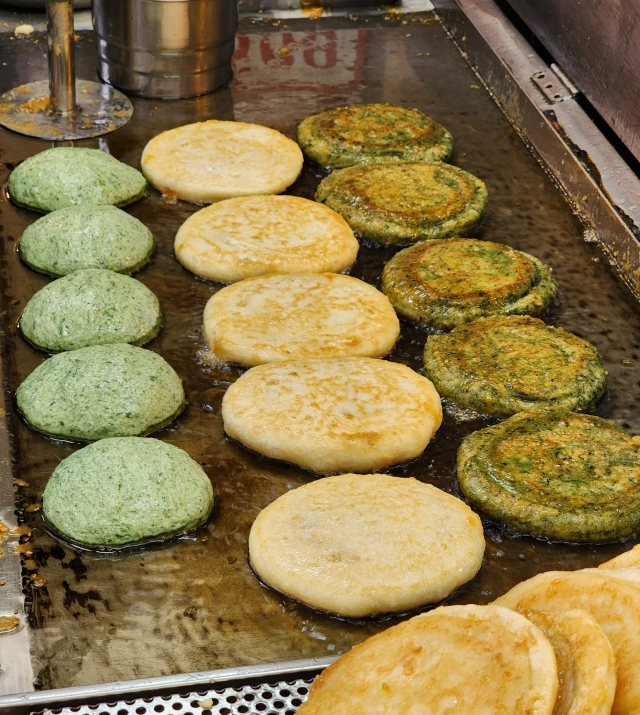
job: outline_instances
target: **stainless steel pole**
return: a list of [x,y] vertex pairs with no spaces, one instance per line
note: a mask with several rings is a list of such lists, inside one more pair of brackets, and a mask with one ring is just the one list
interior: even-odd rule
[[73,115],[77,110],[76,102],[74,42],[73,5],[72,0],[46,0],[46,5],[48,24],[48,50],[50,97],[53,112],[64,117]]
[[[99,136],[112,132],[126,124],[133,114],[133,107],[129,99],[119,91],[99,83],[83,80],[76,80],[74,55],[75,41],[73,6],[72,0],[46,0],[48,24],[48,48],[49,78],[31,82],[9,90],[0,96],[0,125],[19,133],[53,141],[67,141]],[[76,84],[79,92],[76,97]]]

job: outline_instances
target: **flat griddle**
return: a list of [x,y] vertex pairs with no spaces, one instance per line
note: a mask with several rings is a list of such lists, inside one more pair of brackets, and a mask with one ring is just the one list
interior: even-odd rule
[[[285,491],[316,479],[311,473],[258,456],[225,438],[219,407],[226,388],[243,372],[238,367],[212,367],[202,356],[201,316],[206,301],[222,286],[199,279],[180,267],[172,254],[176,229],[200,207],[183,202],[169,203],[152,188],[146,198],[126,208],[152,230],[158,247],[150,264],[135,276],[159,296],[163,312],[163,330],[147,347],[165,357],[184,381],[189,406],[175,423],[153,436],[185,449],[209,474],[218,498],[210,525],[190,538],[121,554],[91,554],[61,544],[44,531],[39,513],[24,508],[39,503],[46,481],[57,464],[81,445],[48,440],[28,429],[8,399],[7,406],[13,474],[1,474],[0,479],[20,478],[29,484],[16,490],[19,519],[33,528],[33,559],[44,585],[34,586],[28,569],[23,569],[33,670],[38,688],[47,689],[336,655],[401,619],[397,616],[349,622],[317,613],[266,588],[254,576],[247,561],[247,536],[257,513]],[[593,411],[640,434],[638,363],[640,356],[640,312],[636,299],[617,277],[598,245],[583,240],[592,236],[550,177],[531,154],[431,13],[291,20],[245,18],[240,21],[233,84],[208,96],[174,102],[134,99],[134,120],[113,134],[77,145],[101,148],[136,168],[145,143],[162,130],[209,118],[261,123],[293,136],[298,123],[308,115],[347,103],[390,102],[419,108],[449,129],[455,138],[454,163],[484,180],[489,190],[488,210],[475,236],[532,253],[551,266],[560,289],[558,301],[544,319],[596,344],[609,373],[607,393]],[[481,572],[447,603],[488,603],[520,581],[544,570],[591,567],[631,547],[632,542],[582,546],[545,543],[486,522],[487,549]],[[16,334],[16,323],[28,299],[51,279],[25,268],[15,250],[22,231],[39,216],[3,201],[0,205],[0,262],[5,387],[9,395],[45,357]],[[393,475],[415,477],[456,495],[455,450],[466,435],[496,420],[467,421],[448,413],[441,428],[420,460],[388,470]],[[1,44],[0,91],[46,75],[45,39],[38,35]],[[12,166],[51,145],[0,130],[1,181],[5,182]],[[420,371],[426,332],[403,322],[400,340],[389,358]],[[398,250],[363,245],[351,274],[378,287],[383,264]],[[77,50],[78,77],[92,79],[97,62],[91,33],[82,33]],[[308,164],[288,193],[312,199],[321,176]]]

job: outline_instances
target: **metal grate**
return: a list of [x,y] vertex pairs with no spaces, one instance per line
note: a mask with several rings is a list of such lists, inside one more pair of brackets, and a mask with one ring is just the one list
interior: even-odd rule
[[182,695],[178,694],[92,705],[86,705],[56,709],[45,709],[42,715],[294,715],[307,697],[313,679],[224,689],[220,690],[212,690]]

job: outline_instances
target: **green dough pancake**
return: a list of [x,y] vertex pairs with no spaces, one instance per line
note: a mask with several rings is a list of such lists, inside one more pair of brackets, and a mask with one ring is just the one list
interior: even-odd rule
[[400,251],[385,266],[382,276],[382,290],[400,315],[408,320],[444,329],[449,329],[482,317],[496,314],[539,315],[554,302],[557,292],[557,287],[549,269],[535,257],[504,245],[471,239],[458,238],[423,242]]
[[549,326],[538,319],[525,316],[493,316],[462,325],[447,334],[432,335],[428,338],[424,353],[425,376],[431,380],[441,396],[464,407],[489,415],[510,415],[523,411],[539,411],[551,409],[586,410],[602,396],[606,387],[606,376],[601,357],[593,345],[562,329]]
[[102,205],[98,206],[73,206],[57,210],[38,219],[25,230],[19,244],[20,257],[29,267],[37,271],[56,276],[63,276],[80,269],[93,268],[109,269],[121,273],[132,273],[147,263],[154,249],[153,237],[149,229],[137,219],[114,206]]
[[337,108],[305,119],[298,127],[297,140],[305,155],[322,166],[338,168],[361,164],[395,161],[419,161],[432,162],[448,160],[453,151],[453,138],[446,129],[418,110],[386,104],[365,104]]
[[484,183],[468,172],[448,164],[415,162],[402,162],[355,166],[335,171],[320,183],[315,198],[340,214],[354,231],[362,237],[384,244],[406,245],[419,241],[460,235],[474,227],[479,221],[485,208],[487,193]]
[[36,293],[28,302],[20,321],[20,328],[25,338],[35,346],[54,352],[73,350],[89,346],[117,343],[128,343],[140,345],[152,339],[159,332],[161,320],[160,306],[157,297],[139,281],[107,270],[88,269],[76,272],[52,282]]
[[126,344],[118,344],[83,348],[54,355],[35,369],[16,390],[17,407],[31,427],[53,437],[91,441],[109,437],[145,435],[170,423],[184,408],[185,398],[181,380],[170,365],[160,356],[148,350]]
[[489,516],[534,536],[570,542],[594,542],[631,537],[640,530],[640,438],[632,437],[624,428],[598,417],[567,412],[550,414],[520,413],[498,424],[471,434],[463,442],[458,453],[458,477],[462,491],[472,505]]
[[25,160],[14,169],[9,179],[8,190],[13,203],[40,211],[46,212],[81,204],[106,204],[120,206],[136,201],[146,193],[147,182],[139,171],[119,161],[101,150],[84,148],[56,147],[42,152]]
[[183,533],[199,525],[207,519],[214,502],[214,495],[210,480],[200,466],[183,450],[155,439],[124,437],[101,440],[78,451],[65,459],[56,467],[45,488],[43,496],[43,512],[46,522],[61,535],[77,543],[92,547],[115,547]]

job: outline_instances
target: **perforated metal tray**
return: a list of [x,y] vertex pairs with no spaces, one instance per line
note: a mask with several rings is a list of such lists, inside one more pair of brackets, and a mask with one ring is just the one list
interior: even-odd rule
[[305,700],[315,677],[335,660],[334,656],[257,666],[253,666],[86,686],[58,689],[40,692],[0,696],[0,712],[4,715],[294,715]]
[[282,681],[274,684],[248,685],[235,688],[214,689],[185,694],[177,694],[106,703],[49,709],[45,708],[42,715],[294,715],[306,699],[313,679]]
[[[502,33],[507,25],[484,8],[490,0],[465,0],[479,29],[475,30],[458,11],[438,8],[454,37],[474,64],[488,52],[492,89],[510,118],[552,170],[553,180],[537,163],[432,15],[328,18],[320,21],[245,18],[239,26],[235,84],[203,98],[170,103],[136,100],[134,120],[120,131],[83,145],[103,148],[132,166],[139,166],[142,147],[159,131],[209,117],[267,124],[294,137],[296,125],[308,115],[341,104],[384,101],[418,107],[452,130],[456,143],[454,162],[487,182],[490,204],[477,236],[535,254],[553,267],[561,297],[545,319],[595,343],[609,372],[609,389],[596,411],[640,434],[640,311],[635,299],[616,278],[599,247],[582,239],[598,239],[620,257],[626,275],[640,279],[640,262],[626,248],[638,244],[617,209],[602,194],[624,198],[620,192],[631,186],[622,170],[601,171],[602,190],[592,183],[549,117],[578,127],[570,99],[550,106],[529,78],[544,66],[500,34],[494,44],[509,55],[507,65],[488,51],[479,33]],[[304,471],[257,456],[224,439],[219,407],[224,391],[240,372],[210,367],[200,362],[202,308],[219,286],[196,279],[177,264],[172,251],[176,229],[199,207],[183,203],[169,204],[152,190],[147,198],[126,209],[152,229],[158,246],[150,265],[136,276],[159,296],[164,314],[164,330],[149,347],[167,359],[184,379],[189,404],[183,416],[156,436],[185,449],[202,464],[213,481],[219,501],[211,524],[189,540],[120,555],[82,554],[45,534],[36,506],[52,470],[78,446],[49,441],[28,429],[7,402],[10,435],[0,419],[0,436],[12,440],[14,475],[24,481],[16,493],[20,515],[34,530],[32,563],[24,568],[20,632],[0,637],[0,692],[17,692],[33,687],[30,670],[10,660],[20,649],[42,688],[85,687],[92,683],[339,654],[397,621],[398,617],[352,622],[321,615],[263,587],[253,576],[247,561],[247,535],[257,513],[281,494],[314,478]],[[519,581],[545,570],[594,566],[630,547],[621,543],[580,546],[548,543],[518,535],[486,522],[486,555],[480,574],[452,597],[452,603],[488,603]],[[49,280],[25,268],[15,252],[16,240],[37,215],[0,201],[0,286],[4,336],[3,362],[7,390],[12,392],[44,358],[16,335],[15,324],[28,299]],[[412,476],[456,494],[455,453],[462,439],[488,421],[459,422],[450,414],[421,459],[392,469],[391,474]],[[34,36],[0,44],[0,91],[47,71],[42,37]],[[0,131],[0,183],[5,181],[11,166],[49,145]],[[394,250],[362,246],[353,275],[375,285]],[[401,339],[390,358],[420,370],[425,333],[403,324]],[[92,37],[86,32],[77,44],[79,76],[93,76],[96,61]],[[288,192],[311,199],[320,179],[308,165]],[[108,703],[130,696],[130,689],[90,690],[93,702]],[[172,694],[221,685],[184,676]],[[71,699],[48,702],[51,692],[38,694],[33,709],[66,705]],[[553,182],[560,182],[589,224],[578,219]],[[158,683],[151,683],[133,698],[157,696]],[[617,242],[620,225],[626,232],[623,242]],[[525,78],[514,87],[516,69]],[[289,671],[275,680],[298,677]]]

